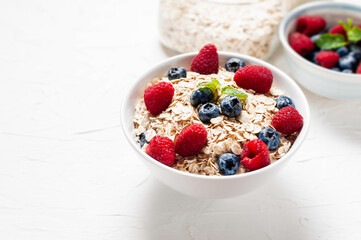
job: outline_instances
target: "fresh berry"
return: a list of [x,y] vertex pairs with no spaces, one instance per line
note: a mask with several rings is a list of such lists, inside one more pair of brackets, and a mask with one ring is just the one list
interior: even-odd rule
[[233,175],[238,171],[240,164],[240,160],[235,154],[231,153],[223,153],[218,159],[218,164],[220,172],[224,175]]
[[294,103],[292,99],[286,96],[282,96],[284,95],[280,96],[275,99],[276,103],[276,107],[279,109],[281,109],[285,107],[290,106],[295,107]]
[[329,32],[331,34],[339,34],[344,36],[345,40],[347,40],[347,34],[345,30],[342,25],[336,25],[330,29]]
[[238,58],[234,58],[236,57],[228,59],[225,65],[226,70],[231,72],[235,72],[234,73],[239,69],[245,66],[246,65],[245,63],[242,59]]
[[199,118],[203,123],[210,123],[210,121],[212,118],[216,118],[216,117],[220,116],[220,111],[218,106],[212,103],[206,103],[200,107],[198,112]]
[[317,64],[316,58],[317,54],[321,51],[313,51],[305,57],[307,58],[307,59],[312,62],[316,64]]
[[360,61],[361,59],[361,51],[351,51],[349,54],[354,57],[357,61]]
[[313,16],[305,15],[300,17],[299,17],[297,21],[297,32],[299,32],[309,36],[315,35],[315,34],[319,33],[324,30],[326,25],[326,21],[322,18],[317,16]]
[[341,70],[348,69],[354,69],[356,67],[357,61],[354,56],[350,53],[349,54],[345,56],[340,58],[338,62],[338,64]]
[[302,56],[305,56],[312,52],[315,48],[315,46],[311,39],[306,35],[301,33],[295,32],[290,35],[289,42],[290,46],[299,54]]
[[358,67],[356,71],[357,74],[361,74],[361,62],[360,62]]
[[337,67],[333,67],[332,69],[331,67],[331,70],[339,72],[341,72],[341,69]]
[[263,128],[258,134],[258,139],[259,139],[265,143],[270,151],[276,150],[279,145],[280,141],[280,137],[279,133],[275,130],[267,127],[268,128]]
[[[315,44],[316,40],[324,33],[320,33],[315,35],[314,35],[310,37],[311,41]],[[316,44],[315,47],[317,47]]]
[[199,153],[199,152],[203,147],[206,143],[207,139],[207,132],[205,127],[201,124],[196,123],[191,125],[184,128],[175,139],[175,152],[183,157],[185,157]]
[[205,88],[198,89],[191,94],[190,98],[190,102],[193,107],[196,107],[201,104],[204,104],[211,101],[212,100],[214,96],[212,91],[210,88],[204,87]]
[[172,85],[172,84],[165,82],[161,82],[147,88],[144,93],[144,101],[147,109],[151,114],[155,116],[157,115],[166,109],[167,109],[171,102],[174,94],[174,89]]
[[337,64],[339,59],[339,55],[336,53],[332,51],[320,51],[316,56],[316,60],[317,64],[321,66],[329,69],[333,67]]
[[206,44],[195,57],[192,61],[191,66],[191,70],[200,74],[204,74],[206,75],[214,73],[218,73],[219,67],[219,61],[218,57],[217,48],[212,44]]
[[239,87],[246,89],[252,89],[258,93],[267,93],[270,89],[272,85],[273,80],[273,76],[271,71],[267,68],[262,66],[250,65],[249,65],[240,69],[236,72],[234,76],[234,80]]
[[345,69],[341,71],[344,73],[352,73],[354,72],[350,69]]
[[185,68],[181,67],[174,67],[176,68],[172,68],[169,70],[167,75],[169,80],[179,79],[182,78],[186,78],[187,72]]
[[173,141],[167,137],[156,136],[152,138],[152,139],[146,148],[146,153],[153,158],[162,163],[168,166],[172,166],[174,164],[175,160],[175,147]]
[[140,147],[142,147],[146,144],[150,144],[149,143],[146,139],[146,132],[148,131],[145,131],[139,135],[139,141]]
[[242,103],[238,97],[234,95],[226,95],[221,102],[220,106],[221,108],[222,114],[230,118],[236,118],[240,115],[242,108]]
[[271,164],[269,151],[266,144],[262,141],[258,139],[255,139],[251,141],[246,143],[241,154],[241,164],[247,169],[252,171],[255,170],[262,168],[270,164],[270,162]]
[[345,47],[341,47],[337,49],[336,50],[335,52],[341,57],[342,57],[348,54],[349,52],[347,48],[348,47],[343,46]]
[[300,131],[303,125],[303,118],[295,108],[291,107],[285,107],[278,111],[275,115],[272,120],[271,125],[279,132],[285,134],[291,134]]
[[349,47],[351,52],[361,52],[361,46],[360,46],[355,43],[351,43]]

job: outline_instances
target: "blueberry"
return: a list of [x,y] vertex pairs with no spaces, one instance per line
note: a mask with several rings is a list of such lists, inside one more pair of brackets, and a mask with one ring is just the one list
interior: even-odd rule
[[353,51],[355,52],[350,52],[350,55],[354,57],[357,61],[360,61],[361,59],[361,51]]
[[139,135],[139,141],[140,147],[142,147],[146,144],[150,144],[149,143],[146,139],[146,131],[145,131]]
[[361,46],[359,46],[355,43],[352,44],[351,43],[349,47],[351,52],[361,52]]
[[350,69],[345,69],[341,71],[344,73],[352,73],[354,72]]
[[239,69],[245,66],[246,65],[244,61],[242,59],[238,58],[232,58],[228,59],[225,65],[226,70],[231,72],[235,72]]
[[314,51],[310,53],[306,58],[310,61],[316,64],[317,64],[316,57],[316,55],[321,51]]
[[279,109],[281,109],[285,107],[290,106],[295,108],[295,107],[294,103],[292,99],[286,96],[280,96],[275,99],[276,101],[276,107]]
[[331,70],[339,72],[341,72],[341,69],[337,67],[333,67],[332,69],[331,67]]
[[171,68],[168,72],[168,79],[171,80],[183,78],[186,78],[187,72],[185,68],[181,67],[174,67],[176,68]]
[[198,112],[199,118],[203,123],[210,123],[210,121],[212,118],[216,118],[216,117],[220,116],[220,111],[218,106],[212,103],[206,103],[200,107]]
[[220,107],[221,105],[221,110],[224,115],[231,118],[235,118],[239,116],[241,112],[242,108],[242,104],[240,100],[237,96],[233,95],[229,95],[225,97],[224,98],[221,102]]
[[234,175],[238,170],[240,165],[240,161],[238,157],[235,154],[231,153],[223,153],[218,159],[218,165],[221,173],[225,175]]
[[204,104],[211,101],[212,100],[214,96],[212,90],[209,88],[205,87],[200,89],[199,89],[193,92],[190,97],[190,101],[192,105],[192,106],[196,107],[201,104]]
[[258,134],[258,139],[259,139],[265,143],[270,151],[276,150],[279,145],[280,141],[280,137],[279,133],[275,130],[271,128],[263,128]]
[[318,34],[311,36],[311,40],[314,44],[315,42],[323,33],[318,33]]
[[355,68],[356,64],[357,64],[357,60],[355,59],[351,53],[349,53],[349,54],[345,56],[340,58],[338,63],[340,68],[340,69],[344,70],[345,69],[351,69]]
[[346,56],[349,52],[347,48],[348,47],[341,47],[337,49],[336,50],[335,52],[341,57]]

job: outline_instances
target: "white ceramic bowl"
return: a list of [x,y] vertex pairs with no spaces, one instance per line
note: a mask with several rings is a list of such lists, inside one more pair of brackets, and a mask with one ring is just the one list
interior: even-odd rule
[[248,65],[262,65],[268,68],[272,71],[274,78],[274,84],[283,90],[292,97],[298,110],[304,119],[304,125],[297,139],[291,149],[284,157],[272,164],[259,170],[242,174],[230,176],[205,176],[188,173],[177,170],[162,164],[150,157],[141,150],[137,142],[134,129],[133,121],[135,106],[138,100],[143,97],[146,84],[150,82],[156,77],[165,76],[170,68],[180,66],[190,69],[190,64],[196,53],[191,53],[179,55],[168,59],[152,68],[135,81],[133,85],[129,90],[123,100],[121,110],[121,121],[123,131],[129,143],[135,151],[138,158],[142,160],[154,176],[167,185],[174,189],[186,194],[206,198],[227,198],[236,196],[250,191],[255,189],[273,176],[275,176],[297,151],[304,140],[309,127],[310,114],[308,103],[302,91],[294,81],[284,73],[275,67],[261,60],[251,57],[239,54],[223,52],[219,52],[219,60],[222,67],[230,57],[238,57],[244,59]]
[[315,93],[326,97],[342,99],[361,98],[361,74],[350,74],[338,72],[321,67],[307,60],[294,51],[290,46],[288,42],[288,37],[290,33],[295,32],[296,26],[296,22],[299,16],[306,14],[320,16],[326,19],[328,29],[329,28],[336,25],[339,20],[343,20],[345,22],[348,18],[352,18],[355,24],[361,24],[361,7],[354,5],[344,3],[328,2],[314,2],[299,6],[288,14],[281,23],[279,30],[279,37],[284,48],[288,65],[290,68],[294,77],[302,86]]

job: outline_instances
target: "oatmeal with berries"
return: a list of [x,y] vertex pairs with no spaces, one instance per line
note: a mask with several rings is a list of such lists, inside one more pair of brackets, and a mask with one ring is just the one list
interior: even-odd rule
[[[196,65],[205,58],[216,58],[208,53],[216,48],[206,45],[195,58],[189,71],[182,67],[173,68],[168,72],[168,76],[156,78],[148,84],[143,97],[138,102],[135,108],[134,126],[136,135],[141,148],[149,155],[160,162],[166,165],[182,171],[204,175],[231,175],[259,169],[268,165],[284,156],[291,147],[299,132],[302,127],[303,122],[291,98],[284,96],[282,90],[272,86],[272,72],[265,67],[248,65],[240,58],[230,58],[224,68],[218,66],[218,59],[212,63],[217,62],[217,70],[213,66],[207,73],[207,63],[201,74],[191,70],[204,68],[204,63],[201,67]],[[201,51],[208,47],[207,51]]]

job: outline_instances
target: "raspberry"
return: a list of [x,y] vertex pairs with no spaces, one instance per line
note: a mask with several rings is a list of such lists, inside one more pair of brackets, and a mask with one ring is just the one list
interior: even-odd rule
[[297,28],[296,26],[297,31],[306,35],[311,36],[316,34],[320,32],[325,29],[326,23],[326,22],[323,18],[316,16],[302,15],[304,16],[300,16],[297,21]]
[[174,164],[175,160],[175,147],[173,141],[167,137],[156,136],[152,138],[152,139],[146,148],[146,153],[153,158],[162,163],[168,166],[172,166]]
[[252,89],[259,93],[267,93],[270,89],[272,85],[273,80],[273,76],[271,71],[267,68],[262,66],[250,65],[249,65],[240,69],[236,72],[234,76],[234,80],[239,87],[246,89]]
[[279,111],[273,118],[271,124],[278,132],[285,134],[291,134],[300,131],[303,125],[303,118],[295,108],[291,107],[286,107],[279,110]]
[[172,85],[172,84],[165,82],[161,82],[147,88],[144,93],[144,101],[148,111],[153,115],[155,116],[162,112],[163,111],[169,106],[172,101],[172,100],[174,93],[174,89]]
[[252,171],[255,170],[262,168],[270,164],[270,162],[271,164],[269,151],[267,145],[262,141],[258,139],[255,139],[251,141],[246,143],[241,154],[241,164],[246,168]]
[[347,34],[345,30],[342,26],[343,25],[336,25],[330,29],[329,32],[331,34],[339,34],[344,36],[345,40],[347,40]]
[[182,157],[186,157],[191,155],[196,154],[201,150],[206,143],[207,139],[207,132],[205,127],[201,124],[192,124],[192,125],[185,127],[176,138],[175,141],[175,152],[182,156]]
[[198,73],[207,75],[210,74],[214,73],[218,73],[219,67],[219,62],[217,50],[216,46],[212,44],[208,44],[204,46],[194,58],[192,61],[191,66],[191,70]]
[[356,71],[357,74],[361,74],[361,61]]
[[299,54],[304,57],[313,51],[315,47],[314,44],[310,38],[304,34],[295,32],[290,35],[289,42],[290,46]]
[[317,64],[326,68],[330,68],[329,69],[333,67],[337,64],[339,59],[339,55],[336,53],[332,51],[322,51],[318,53],[315,58]]

